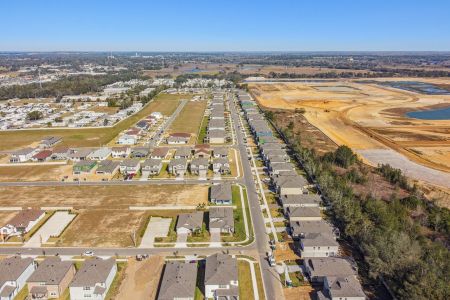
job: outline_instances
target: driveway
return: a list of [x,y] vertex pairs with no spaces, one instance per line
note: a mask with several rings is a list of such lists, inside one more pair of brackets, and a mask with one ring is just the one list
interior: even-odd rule
[[143,171],[141,176],[140,181],[147,181],[150,174],[150,172],[148,171]]
[[179,248],[183,248],[187,247],[187,240],[188,234],[186,233],[178,233],[177,236],[176,247]]
[[153,247],[154,239],[157,237],[166,237],[168,234],[172,220],[171,218],[151,217],[150,221],[145,232],[140,245],[139,244],[139,248],[149,248]]
[[24,247],[40,247],[42,243],[46,243],[51,236],[59,236],[70,222],[71,222],[76,215],[75,214],[71,214],[67,211],[56,211],[46,222],[30,239],[30,240],[25,243]]
[[220,231],[210,231],[210,243],[209,247],[220,247],[221,245],[221,236]]

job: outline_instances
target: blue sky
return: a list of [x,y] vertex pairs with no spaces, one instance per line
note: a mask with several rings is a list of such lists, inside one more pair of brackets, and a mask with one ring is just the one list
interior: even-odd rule
[[293,0],[225,1],[218,0],[142,1],[59,0],[9,1],[0,1],[0,51],[53,51],[57,50],[116,51],[342,51],[399,51],[403,50],[434,51],[450,51],[450,1],[381,0],[377,1],[354,0],[314,1]]

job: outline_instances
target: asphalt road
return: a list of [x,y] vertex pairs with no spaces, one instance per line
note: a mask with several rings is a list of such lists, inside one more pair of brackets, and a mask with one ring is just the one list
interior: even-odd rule
[[[239,127],[240,121],[238,112],[233,102],[230,102],[230,108],[233,125],[235,131],[236,145],[235,147],[239,150],[241,162],[243,169],[243,178],[230,180],[235,183],[240,183],[246,186],[252,223],[254,231],[255,238],[254,242],[247,246],[195,248],[185,248],[181,249],[169,248],[106,248],[52,247],[38,248],[16,247],[0,247],[0,255],[14,254],[19,253],[23,255],[65,255],[72,256],[81,255],[86,251],[90,250],[95,252],[95,255],[106,256],[134,256],[138,254],[161,255],[208,255],[220,252],[226,252],[232,254],[252,254],[257,253],[262,272],[262,276],[267,300],[278,299],[283,299],[282,287],[278,275],[273,267],[270,267],[266,258],[266,253],[269,249],[269,239],[266,232],[266,228],[261,210],[255,183],[253,177],[251,165],[247,153],[247,148],[243,142],[244,136]],[[1,182],[0,186],[26,186],[81,185],[127,185],[134,184],[138,185],[145,184],[194,184],[220,182],[224,180],[151,180],[147,181],[130,181],[86,182]]]

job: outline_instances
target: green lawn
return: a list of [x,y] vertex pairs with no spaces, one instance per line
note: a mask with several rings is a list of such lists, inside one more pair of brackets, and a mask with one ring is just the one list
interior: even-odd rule
[[9,150],[21,147],[25,147],[35,142],[41,141],[44,137],[52,135],[62,137],[63,141],[59,144],[71,147],[97,147],[105,145],[116,137],[123,130],[127,129],[146,116],[155,111],[159,111],[166,115],[171,115],[179,104],[180,100],[193,97],[189,94],[174,95],[170,94],[160,94],[154,98],[154,100],[146,104],[142,110],[120,122],[110,128],[101,128],[85,129],[81,128],[71,129],[56,129],[12,131],[0,131],[0,151],[5,150]]
[[197,144],[203,144],[204,142],[204,140],[207,134],[207,129],[209,118],[210,117],[204,116],[202,121],[201,125],[197,139]]
[[242,299],[254,299],[252,280],[249,263],[246,261],[239,260],[238,263],[238,269],[239,291],[239,298]]
[[[232,199],[233,205],[236,205],[238,207],[234,210],[235,228],[235,234],[228,236],[222,235],[222,241],[226,243],[229,242],[237,242],[245,240],[246,236],[245,230],[244,215],[243,217],[244,212],[242,206],[242,200],[246,201],[246,208],[247,219],[249,223],[249,234],[252,238],[253,234],[253,229],[251,225],[251,221],[249,212],[248,208],[247,193],[245,188],[243,189],[244,199],[241,199],[239,187],[240,186],[234,185],[232,187]],[[253,239],[251,238],[249,242]]]

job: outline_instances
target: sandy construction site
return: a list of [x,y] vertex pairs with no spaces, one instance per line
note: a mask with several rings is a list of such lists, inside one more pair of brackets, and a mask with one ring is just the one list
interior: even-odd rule
[[[408,112],[450,107],[450,95],[432,95],[408,91],[383,84],[392,79],[379,79],[364,82],[352,80],[328,81],[312,80],[308,82],[265,82],[248,84],[251,92],[262,106],[274,109],[287,109],[294,110],[302,107],[306,110],[304,114],[307,120],[339,145],[344,144],[349,146],[353,149],[369,164],[376,165],[384,160],[389,161],[396,158],[399,153],[406,158],[397,166],[403,169],[411,178],[450,188],[450,120],[425,120],[410,118],[404,114]],[[450,83],[449,79],[394,79],[398,81],[418,81],[448,87]]]

